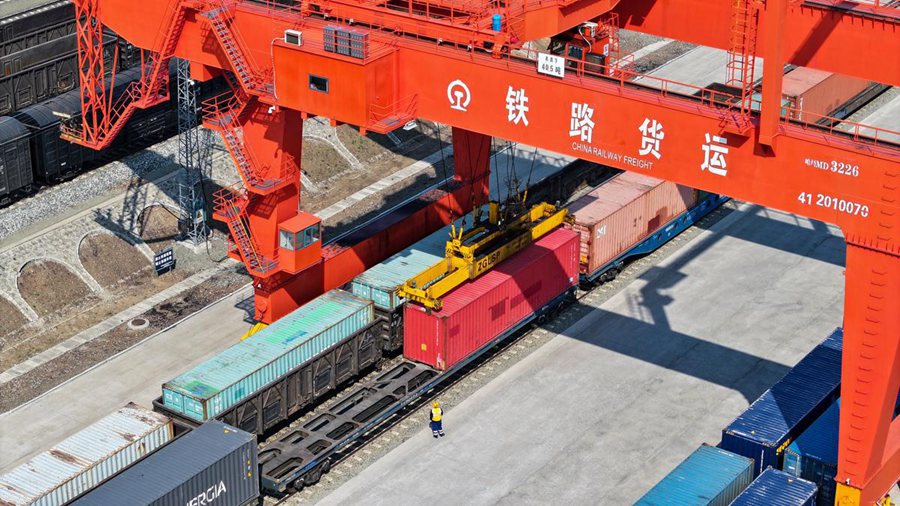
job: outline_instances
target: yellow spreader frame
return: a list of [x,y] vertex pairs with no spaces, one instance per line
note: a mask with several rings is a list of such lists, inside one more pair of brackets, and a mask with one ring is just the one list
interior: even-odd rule
[[409,280],[398,289],[398,295],[434,310],[441,310],[443,296],[458,286],[481,275],[570,219],[566,208],[559,209],[551,204],[541,203],[504,224],[500,221],[499,203],[491,202],[488,223],[478,222],[469,232],[451,227],[451,239],[447,242],[445,258]]

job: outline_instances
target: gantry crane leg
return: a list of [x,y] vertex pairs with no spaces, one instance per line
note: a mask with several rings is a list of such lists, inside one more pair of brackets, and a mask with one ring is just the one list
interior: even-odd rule
[[[269,277],[255,280],[256,320],[268,323],[272,322],[325,291],[341,286],[369,267],[417,241],[470,211],[474,205],[487,203],[490,174],[490,136],[455,128],[452,134],[454,160],[452,164],[447,160],[446,173],[443,166],[436,166],[437,178],[442,179],[453,170],[451,181],[432,196],[433,200],[427,205],[406,216],[398,214],[379,221],[377,228],[366,230],[366,237],[352,244],[331,244],[324,249],[321,261],[294,275],[281,272]],[[257,225],[254,231],[262,228]]]
[[263,189],[251,203],[248,211],[251,230],[258,236],[257,243],[262,253],[273,258],[278,257],[278,224],[298,214],[300,200],[300,178],[299,167],[302,149],[303,121],[299,112],[283,109],[274,110],[262,102],[252,102],[242,121],[243,142],[249,149],[261,169],[262,177],[269,182],[270,188],[263,182]]
[[853,244],[848,240],[847,248],[845,300],[838,471],[837,475],[838,489],[835,503],[843,506],[870,505],[881,499],[892,487],[900,475],[900,425],[892,421],[900,383],[900,256]]
[[784,54],[784,34],[788,0],[767,0],[763,9],[763,26],[761,32],[761,38],[762,50],[760,55],[763,59],[762,98],[759,129],[759,142],[763,144],[774,148],[775,140],[781,121],[781,102],[785,59]]

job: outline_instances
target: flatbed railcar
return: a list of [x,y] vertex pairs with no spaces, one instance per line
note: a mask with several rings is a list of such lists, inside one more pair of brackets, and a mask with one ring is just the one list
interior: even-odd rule
[[[276,496],[301,489],[318,481],[342,453],[347,451],[365,435],[383,426],[394,416],[402,413],[430,390],[459,374],[504,341],[521,332],[535,322],[542,322],[557,315],[576,295],[575,286],[570,287],[445,371],[404,359],[384,372],[354,386],[325,411],[296,427],[290,424],[302,413],[310,411],[319,400],[327,397],[359,376],[376,371],[382,357],[388,357],[395,341],[385,334],[391,330],[376,317],[365,329],[367,333],[357,333],[271,382],[214,418],[256,434],[262,442],[260,446],[261,483],[263,490]],[[632,246],[608,264],[604,270],[620,268],[627,258],[652,251],[710,212],[727,199],[716,195],[708,195],[687,211],[676,217],[646,239]],[[153,403],[154,409],[188,425],[197,426],[201,423],[172,410],[159,397]],[[374,332],[380,333],[380,339],[370,339]]]

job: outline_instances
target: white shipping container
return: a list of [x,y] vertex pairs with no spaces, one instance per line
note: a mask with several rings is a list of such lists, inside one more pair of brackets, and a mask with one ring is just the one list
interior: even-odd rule
[[172,422],[168,417],[142,408],[133,403],[129,404],[59,443],[49,450],[36,456],[31,460],[0,476],[0,504],[14,506],[53,506],[62,505],[94,487],[116,473],[167,443],[173,438]]

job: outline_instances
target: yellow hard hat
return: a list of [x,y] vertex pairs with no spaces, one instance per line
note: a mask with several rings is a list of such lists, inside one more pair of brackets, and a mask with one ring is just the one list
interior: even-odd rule
[[434,401],[432,404],[433,407],[436,408],[440,407],[440,405],[438,401]]

